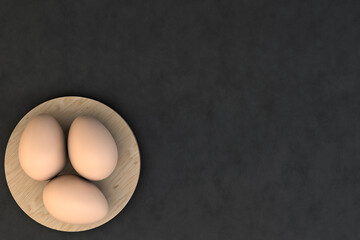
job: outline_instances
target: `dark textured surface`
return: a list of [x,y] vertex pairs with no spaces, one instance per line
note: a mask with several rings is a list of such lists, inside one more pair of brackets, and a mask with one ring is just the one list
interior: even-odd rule
[[138,139],[142,157],[142,170],[139,185],[130,203],[117,217],[100,228],[80,233],[62,233],[44,227],[30,219],[16,204],[7,188],[2,165],[0,187],[0,233],[2,239],[257,239],[271,240],[360,239],[360,93],[360,1],[264,1],[247,0],[225,1],[14,1],[0,1],[0,148],[4,156],[7,141],[17,122],[31,109],[45,100],[64,95],[81,95],[99,100],[118,111],[129,123]]

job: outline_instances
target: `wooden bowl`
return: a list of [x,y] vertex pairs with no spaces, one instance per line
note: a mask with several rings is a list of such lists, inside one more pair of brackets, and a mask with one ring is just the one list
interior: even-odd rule
[[[39,105],[26,114],[17,125],[13,131],[8,142],[5,155],[5,174],[8,186],[13,197],[22,210],[30,217],[37,222],[47,227],[61,231],[73,232],[89,230],[102,225],[116,216],[127,204],[134,192],[139,178],[140,170],[140,156],[137,142],[130,128],[121,116],[107,106],[97,101],[88,98],[80,97],[60,97],[45,102]],[[36,181],[27,176],[20,166],[18,155],[18,146],[21,135],[29,120],[41,113],[46,113],[55,117],[63,128],[66,137],[73,120],[77,117],[83,115],[94,117],[104,124],[114,137],[117,145],[119,154],[117,166],[112,174],[106,179],[101,181],[93,182],[100,189],[107,199],[109,204],[109,211],[106,217],[99,221],[91,224],[75,225],[62,222],[56,219],[49,214],[43,205],[42,196],[43,189],[49,181]],[[66,166],[58,175],[69,174],[78,175],[72,167],[68,158]]]

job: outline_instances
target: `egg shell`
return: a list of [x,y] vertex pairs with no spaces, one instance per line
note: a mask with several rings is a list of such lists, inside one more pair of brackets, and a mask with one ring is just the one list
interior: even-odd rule
[[96,119],[91,117],[82,116],[76,118],[71,125],[68,137],[68,149],[70,161],[75,170],[82,176],[90,180],[98,181],[107,178],[113,171],[117,163],[118,155],[117,146],[114,139],[108,130],[101,122]]
[[88,224],[96,222],[104,218],[108,211],[108,203],[105,197],[99,189],[93,184],[77,176],[71,175],[63,175],[51,180],[45,187],[43,191],[43,203],[48,212],[55,218],[63,222],[73,224]]
[[20,164],[25,173],[30,177],[38,181],[47,180],[53,177],[57,174],[64,168],[66,159],[66,153],[64,133],[60,125],[54,117],[46,114],[40,114],[29,121],[24,130],[20,139],[18,151],[18,155]]

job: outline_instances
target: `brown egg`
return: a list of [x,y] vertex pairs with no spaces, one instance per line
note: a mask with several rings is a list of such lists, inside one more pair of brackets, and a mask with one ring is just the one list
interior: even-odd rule
[[106,199],[100,190],[93,184],[77,176],[71,175],[63,175],[51,180],[45,187],[43,191],[43,202],[45,207],[50,214],[57,219],[66,223],[75,224],[87,224],[96,222],[105,217],[108,211],[108,204]]
[[117,147],[114,139],[111,134],[103,124],[94,118],[82,116],[75,119],[71,125],[68,138],[68,150],[71,163],[75,170],[82,176],[90,180],[98,181],[107,178],[113,171],[117,163],[118,155]]
[[38,181],[47,180],[53,177],[61,171],[65,165],[66,155],[65,142],[63,130],[55,118],[46,114],[41,114],[30,120],[23,132],[19,143],[18,154],[20,164],[25,173],[30,177]]

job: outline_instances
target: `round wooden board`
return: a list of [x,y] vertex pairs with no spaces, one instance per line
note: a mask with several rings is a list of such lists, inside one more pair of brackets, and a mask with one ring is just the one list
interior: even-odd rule
[[[39,105],[26,114],[17,125],[13,131],[8,142],[5,155],[5,174],[8,186],[13,197],[22,210],[32,219],[45,226],[56,230],[72,232],[89,230],[102,225],[112,219],[123,209],[130,199],[134,192],[139,178],[140,170],[140,156],[137,142],[130,128],[120,115],[107,106],[97,101],[88,98],[80,97],[62,97],[47,101]],[[105,218],[92,224],[74,225],[62,222],[54,218],[48,213],[43,204],[42,197],[43,188],[49,181],[36,181],[28,177],[22,169],[19,162],[18,155],[18,145],[22,133],[29,120],[41,113],[46,113],[51,115],[57,119],[64,130],[66,137],[68,132],[70,125],[77,116],[85,115],[94,117],[103,123],[112,134],[116,142],[119,154],[117,166],[112,174],[103,181],[93,182],[101,190],[107,199],[109,204],[109,212]],[[67,163],[64,169],[58,175],[73,174],[78,175],[72,167],[68,158]]]

